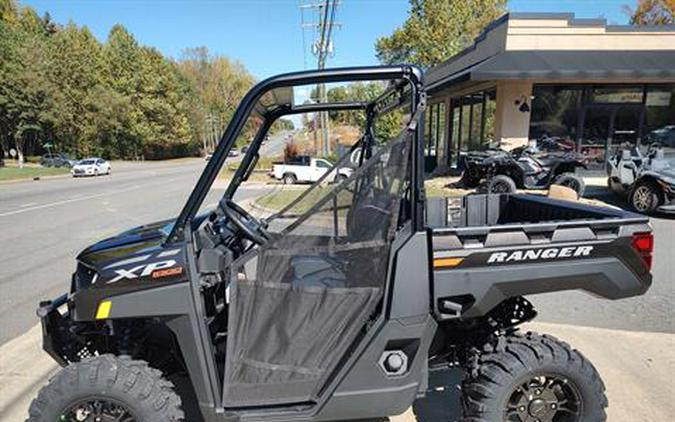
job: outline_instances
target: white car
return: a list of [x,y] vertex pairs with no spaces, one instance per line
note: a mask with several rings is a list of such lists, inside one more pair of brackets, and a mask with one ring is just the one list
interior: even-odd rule
[[[283,164],[279,163],[274,164],[270,175],[274,178],[281,181],[285,184],[290,184],[308,182],[314,182],[318,180],[334,166],[326,159],[312,158],[305,156],[299,156],[290,163]],[[331,174],[327,177],[327,181],[339,183],[348,178],[353,173],[352,168],[344,168],[334,169]]]
[[103,159],[99,158],[89,158],[78,161],[71,169],[71,173],[74,177],[85,176],[96,176],[104,174],[109,175],[111,172],[111,167],[110,163]]

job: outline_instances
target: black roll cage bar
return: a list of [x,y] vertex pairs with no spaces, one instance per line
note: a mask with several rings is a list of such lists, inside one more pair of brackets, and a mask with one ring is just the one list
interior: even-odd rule
[[[269,78],[257,84],[245,95],[222,136],[215,150],[177,219],[167,239],[167,244],[184,240],[186,225],[192,221],[224,163],[227,156],[259,99],[267,92],[278,88],[327,83],[386,80],[402,80],[401,84],[396,85],[371,102],[317,103],[294,106],[284,106],[274,109],[263,116],[263,123],[251,143],[251,147],[242,161],[225,193],[226,197],[230,197],[246,176],[246,172],[257,155],[262,139],[276,119],[284,115],[312,112],[338,110],[365,110],[370,119],[374,113],[381,113],[395,105],[389,105],[377,110],[378,104],[394,91],[402,92],[410,88],[411,114],[415,120],[419,108],[424,108],[423,73],[419,68],[408,65],[339,68],[288,73]],[[413,144],[412,175],[413,190],[411,188],[412,219],[415,230],[422,230],[424,193],[423,188],[423,150],[420,138],[423,128],[423,118],[414,129]]]

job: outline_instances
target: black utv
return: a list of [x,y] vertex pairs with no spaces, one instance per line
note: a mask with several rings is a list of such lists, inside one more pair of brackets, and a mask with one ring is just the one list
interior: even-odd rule
[[[407,66],[322,70],[281,75],[259,83],[243,99],[181,213],[174,220],[144,225],[95,244],[80,253],[69,293],[40,305],[45,351],[63,366],[30,406],[28,421],[184,421],[188,408],[197,408],[186,420],[227,421],[330,421],[377,418],[400,414],[426,394],[430,372],[455,367],[465,369],[460,393],[464,421],[605,421],[607,402],[601,377],[581,353],[555,338],[519,331],[517,327],[537,314],[524,295],[576,289],[612,300],[643,294],[651,285],[652,232],[647,218],[627,212],[525,195],[476,195],[466,197],[459,217],[428,210],[424,192],[422,127],[425,99],[421,70]],[[234,195],[251,173],[268,130],[278,118],[301,112],[356,110],[366,115],[365,135],[354,147],[363,151],[351,176],[338,184],[317,182],[275,214],[259,220]],[[294,104],[292,88],[315,83],[386,80],[390,89],[372,101]],[[197,212],[249,117],[262,123],[215,210]],[[405,120],[401,132],[390,139],[376,139],[372,126],[394,111]],[[189,388],[179,389],[170,380],[183,376]],[[334,164],[338,169],[352,154]]]
[[511,151],[496,150],[480,151],[472,151],[465,155],[463,160],[464,170],[461,181],[465,187],[472,188],[479,186],[481,181],[487,181],[487,193],[515,193],[517,189],[547,189],[552,183],[568,187],[574,190],[579,197],[583,196],[585,185],[583,178],[575,174],[577,169],[586,167],[582,157],[576,152],[560,152],[542,153],[538,149],[521,147]]

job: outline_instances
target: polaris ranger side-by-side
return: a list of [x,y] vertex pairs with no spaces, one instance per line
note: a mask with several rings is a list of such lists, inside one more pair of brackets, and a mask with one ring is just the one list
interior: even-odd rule
[[[259,83],[245,96],[178,218],[136,228],[90,246],[79,255],[69,294],[40,305],[45,350],[64,368],[38,394],[30,408],[28,421],[183,421],[186,406],[195,403],[205,421],[328,421],[375,418],[399,414],[425,394],[430,371],[456,366],[466,370],[461,390],[464,421],[597,422],[606,420],[604,386],[595,369],[580,353],[552,337],[519,332],[517,327],[537,314],[524,295],[576,289],[613,300],[643,294],[651,284],[652,233],[647,218],[627,212],[525,195],[478,195],[466,197],[459,218],[447,217],[447,207],[429,207],[424,195],[422,122],[425,100],[421,70],[410,66],[392,66],[300,72],[278,76]],[[367,115],[364,135],[353,148],[361,148],[360,161],[346,180],[329,184],[320,179],[281,210],[263,219],[255,217],[233,198],[253,170],[262,140],[275,120],[293,113],[357,110]],[[292,89],[302,85],[387,80],[389,89],[375,100],[334,103],[294,104]],[[215,210],[197,212],[249,117],[263,121]],[[395,111],[406,121],[400,135],[378,140],[372,127],[384,116]],[[178,372],[189,378],[190,394],[178,392],[169,380]],[[339,169],[352,153],[335,164]]]

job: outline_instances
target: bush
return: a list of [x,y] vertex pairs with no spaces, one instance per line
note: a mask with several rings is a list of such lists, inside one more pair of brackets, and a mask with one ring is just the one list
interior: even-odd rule
[[176,158],[199,156],[200,154],[200,147],[198,143],[190,141],[178,143],[149,143],[144,146],[143,154],[145,159],[150,160],[160,160]]

